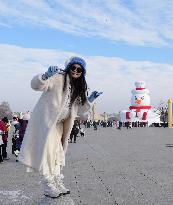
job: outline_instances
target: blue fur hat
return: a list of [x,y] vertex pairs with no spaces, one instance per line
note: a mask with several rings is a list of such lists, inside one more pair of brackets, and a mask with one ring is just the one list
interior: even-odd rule
[[82,68],[85,75],[86,73],[86,64],[85,60],[79,57],[71,57],[70,59],[66,61],[65,66],[65,71],[67,71],[71,68],[69,67],[74,64],[79,64]]

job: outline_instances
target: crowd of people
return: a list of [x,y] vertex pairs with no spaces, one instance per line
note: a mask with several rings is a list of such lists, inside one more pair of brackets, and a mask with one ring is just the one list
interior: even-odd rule
[[109,120],[105,121],[101,120],[95,121],[89,120],[84,121],[83,123],[85,127],[85,128],[89,128],[93,127],[94,130],[97,130],[99,126],[100,127],[106,128],[108,127],[112,127],[116,128],[120,130],[123,128],[130,129],[140,127],[168,127],[168,123],[165,121],[161,123],[154,123],[150,124],[147,122],[140,122],[138,121],[134,122],[126,121],[128,122],[123,122],[116,120]]
[[[3,164],[4,162],[5,161],[10,159],[8,156],[7,150],[7,146],[9,139],[9,138],[12,140],[12,145],[11,150],[12,154],[14,154],[16,158],[16,162],[18,162],[18,157],[24,136],[26,128],[27,128],[28,122],[30,118],[30,116],[29,112],[26,112],[21,118],[17,116],[13,116],[12,120],[9,120],[8,117],[3,117],[0,121],[0,163]],[[12,134],[11,139],[10,137],[9,134],[10,134],[10,130],[12,130]]]
[[109,121],[99,120],[98,121],[92,120],[94,121],[90,120],[86,120],[82,122],[84,124],[85,128],[89,128],[93,126],[94,130],[97,130],[97,127],[100,126],[105,128],[108,127],[113,127],[115,123],[116,122],[112,121],[107,120]]

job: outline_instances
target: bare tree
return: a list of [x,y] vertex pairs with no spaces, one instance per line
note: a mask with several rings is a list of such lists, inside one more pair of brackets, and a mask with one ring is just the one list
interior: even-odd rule
[[167,122],[168,120],[168,105],[166,101],[161,100],[158,105],[155,111],[156,112],[157,111],[158,112],[160,116],[160,120],[163,122]]
[[8,117],[9,119],[12,118],[12,111],[11,111],[9,103],[5,101],[3,101],[0,105],[0,119],[2,119],[4,117]]

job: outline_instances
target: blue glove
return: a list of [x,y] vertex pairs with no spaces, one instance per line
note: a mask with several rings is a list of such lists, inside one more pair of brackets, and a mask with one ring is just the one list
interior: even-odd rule
[[47,69],[49,70],[43,74],[42,77],[43,80],[46,80],[55,74],[60,70],[58,67],[59,66],[51,66]]
[[93,91],[89,97],[88,96],[88,100],[91,104],[100,94],[104,93],[102,92]]

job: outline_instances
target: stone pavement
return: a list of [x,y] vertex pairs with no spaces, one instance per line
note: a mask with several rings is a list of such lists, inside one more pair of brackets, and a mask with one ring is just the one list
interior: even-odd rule
[[173,129],[163,128],[136,128],[128,130],[125,128],[118,130],[114,128],[100,128],[96,131],[91,128],[86,130],[86,137],[82,138],[78,136],[76,145],[73,143],[69,144],[64,172],[66,186],[70,188],[71,194],[67,196],[60,197],[59,199],[53,199],[43,196],[43,191],[40,182],[41,179],[38,173],[26,173],[23,165],[16,163],[14,157],[10,154],[10,160],[0,165],[0,205],[77,205],[136,205],[173,205]]

